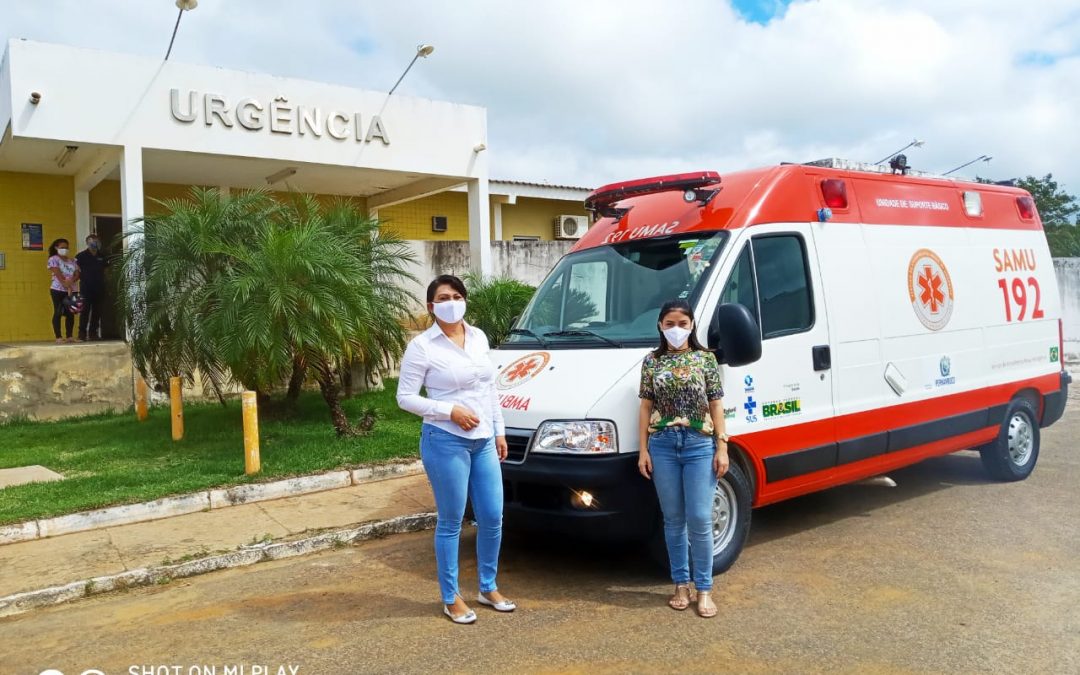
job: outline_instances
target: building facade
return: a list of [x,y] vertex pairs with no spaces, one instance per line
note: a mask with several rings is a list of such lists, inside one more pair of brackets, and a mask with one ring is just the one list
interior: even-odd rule
[[193,186],[216,187],[225,191],[257,188],[351,198],[380,220],[383,228],[410,240],[467,241],[473,269],[492,272],[492,240],[554,239],[560,216],[583,216],[584,188],[488,180],[486,109],[320,83],[21,40],[9,41],[0,66],[0,343],[50,339],[47,249],[51,241],[65,237],[77,251],[88,233],[97,232],[107,245],[130,231],[130,222],[162,210],[161,200],[185,197]]

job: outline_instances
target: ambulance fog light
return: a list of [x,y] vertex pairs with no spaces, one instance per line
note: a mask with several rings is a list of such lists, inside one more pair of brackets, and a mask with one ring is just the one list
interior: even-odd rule
[[597,503],[592,493],[585,491],[576,491],[572,491],[571,503],[577,508],[586,509],[592,508]]
[[614,423],[607,421],[576,420],[572,421],[551,421],[543,423],[537,431],[531,452],[536,453],[569,454],[604,454],[617,452],[616,432]]
[[686,190],[683,194],[683,198],[686,203],[691,203],[697,200],[697,194],[694,190],[690,189],[691,190]]

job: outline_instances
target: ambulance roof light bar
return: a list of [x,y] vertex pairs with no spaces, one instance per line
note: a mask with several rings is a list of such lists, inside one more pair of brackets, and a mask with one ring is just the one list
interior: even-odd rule
[[684,198],[689,202],[698,201],[703,207],[719,192],[719,188],[709,190],[703,189],[721,183],[721,177],[717,172],[709,171],[695,172],[660,176],[609,184],[596,189],[585,200],[585,208],[596,216],[620,219],[630,210],[625,208],[621,209],[612,207],[615,203],[626,198],[672,191],[684,191]]

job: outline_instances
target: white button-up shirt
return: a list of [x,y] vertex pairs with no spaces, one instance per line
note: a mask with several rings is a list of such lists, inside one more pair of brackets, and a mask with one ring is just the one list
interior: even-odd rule
[[[401,408],[423,417],[425,422],[464,438],[479,439],[505,435],[505,426],[495,387],[496,371],[489,359],[489,343],[483,331],[465,323],[466,336],[463,349],[444,334],[440,326],[436,324],[410,341],[400,365],[400,374],[396,398]],[[449,419],[455,403],[471,410],[480,420],[479,424],[467,432]],[[425,388],[427,396],[420,395],[421,385]]]

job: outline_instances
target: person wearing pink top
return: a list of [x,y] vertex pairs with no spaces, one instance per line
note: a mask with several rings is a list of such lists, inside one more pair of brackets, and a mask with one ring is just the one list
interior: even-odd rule
[[65,309],[64,301],[69,294],[77,293],[79,289],[79,270],[77,262],[70,254],[69,244],[66,239],[57,239],[50,246],[47,267],[51,274],[50,292],[54,310],[52,318],[52,325],[57,344],[65,342],[61,335],[60,322],[61,316],[64,315],[67,342],[73,342],[74,315]]

